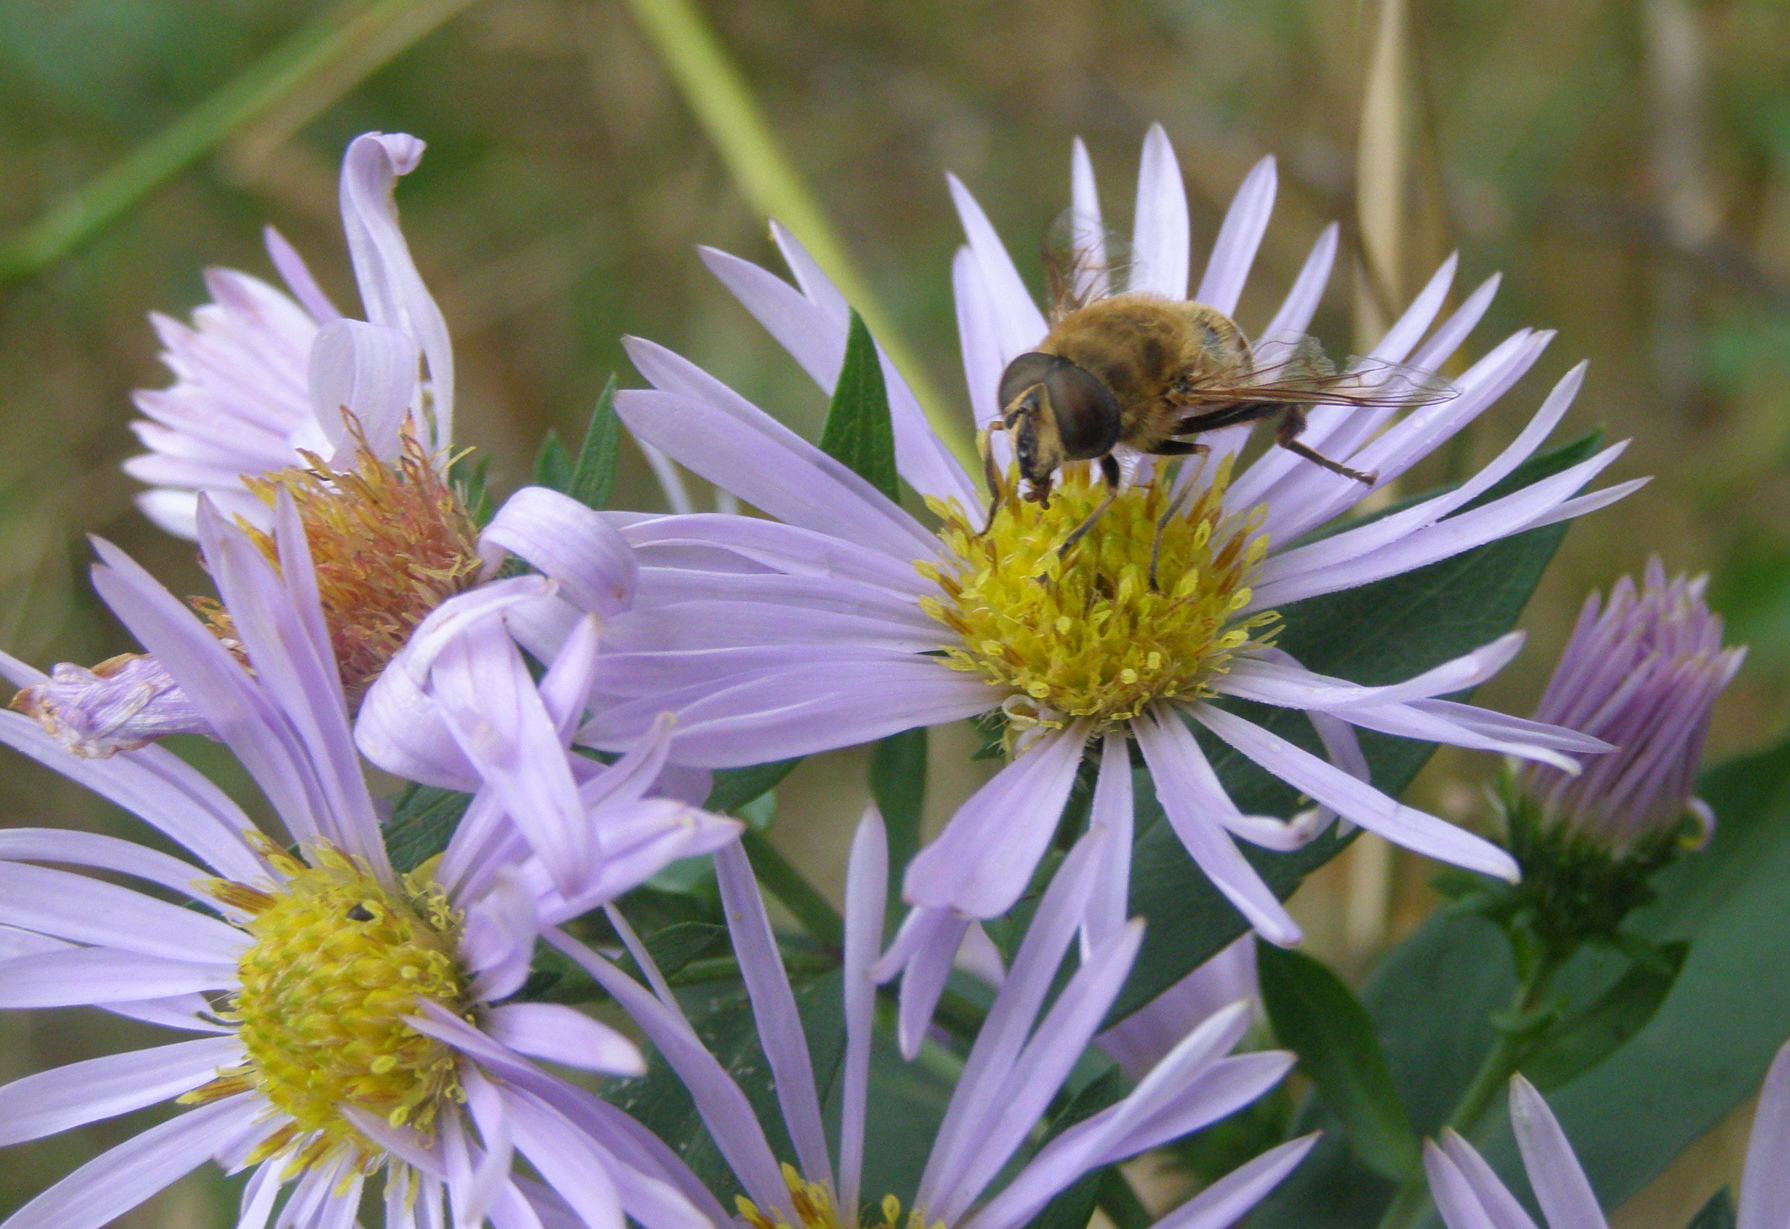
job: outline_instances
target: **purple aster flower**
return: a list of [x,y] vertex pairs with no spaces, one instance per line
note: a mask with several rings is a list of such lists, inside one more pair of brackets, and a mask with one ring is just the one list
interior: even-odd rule
[[[1130,858],[1131,744],[1142,752],[1171,825],[1197,864],[1266,938],[1292,944],[1300,931],[1236,848],[1235,839],[1282,850],[1304,843],[1336,814],[1422,854],[1508,879],[1517,867],[1496,845],[1386,795],[1369,784],[1353,727],[1571,765],[1564,753],[1604,750],[1596,738],[1438,698],[1484,681],[1519,649],[1515,634],[1389,687],[1318,675],[1273,646],[1278,607],[1407,571],[1611,503],[1638,484],[1574,495],[1621,453],[1620,445],[1517,492],[1466,508],[1541,446],[1570,404],[1583,370],[1569,372],[1514,441],[1458,488],[1318,539],[1310,536],[1362,502],[1366,486],[1277,449],[1235,469],[1240,430],[1206,435],[1213,452],[1171,481],[1130,483],[1065,560],[1057,548],[1104,494],[1086,466],[1065,467],[1051,505],[1004,501],[984,534],[985,495],[930,429],[909,388],[885,361],[899,467],[938,519],[927,525],[684,358],[637,340],[629,352],[656,389],[621,393],[617,409],[636,435],[775,520],[698,515],[630,519],[623,530],[643,560],[637,607],[610,627],[596,716],[581,737],[600,747],[625,744],[667,706],[680,712],[674,758],[709,767],[759,763],[873,740],[904,729],[991,714],[1004,718],[1012,760],[907,868],[904,895],[916,907],[884,968],[949,947],[942,939],[1011,906],[1032,878],[1087,749],[1100,745],[1093,822],[1112,829],[1088,916],[1098,942],[1122,924]],[[1456,378],[1457,394],[1392,422],[1390,408],[1315,407],[1302,440],[1387,484],[1486,410],[1536,361],[1549,335],[1520,331]],[[980,208],[954,179],[951,188],[970,240],[953,264],[964,360],[975,421],[991,419],[1004,366],[1037,346],[1048,325]],[[773,230],[797,284],[716,251],[704,259],[824,389],[831,389],[847,343],[846,302],[786,232]],[[1190,237],[1184,190],[1165,134],[1157,127],[1146,138],[1136,214],[1137,291],[1188,298]],[[1441,317],[1455,271],[1448,260],[1368,357],[1432,372],[1458,348],[1491,301],[1495,278]],[[1268,219],[1276,171],[1264,160],[1241,187],[1191,298],[1232,313]],[[1315,807],[1290,821],[1242,813],[1226,794],[1189,728],[1196,725],[1312,798]],[[1263,342],[1296,338],[1309,324],[1336,252],[1335,227],[1324,230],[1285,302],[1255,336]],[[1329,755],[1317,756],[1213,702],[1227,695],[1308,712]],[[1076,214],[1098,217],[1092,172],[1078,143],[1072,173]],[[933,960],[923,979],[941,986],[947,969]]]
[[139,497],[140,508],[156,523],[181,536],[196,537],[197,494],[207,491],[224,511],[266,525],[268,506],[243,489],[243,478],[292,468],[305,452],[320,454],[332,468],[350,468],[358,445],[344,424],[343,408],[349,408],[380,457],[397,455],[400,424],[409,422],[428,455],[443,455],[451,438],[454,386],[452,353],[443,316],[421,280],[399,226],[393,192],[397,178],[416,169],[425,143],[405,134],[368,133],[351,141],[344,159],[340,190],[343,221],[366,319],[348,319],[332,305],[294,249],[269,227],[266,246],[290,294],[243,272],[214,268],[206,276],[214,301],[196,310],[190,327],[158,314],[152,317],[176,383],[165,389],[138,391],[134,401],[145,416],[132,427],[150,451],[126,462],[125,470],[153,488]]
[[[1565,1135],[1545,1101],[1531,1084],[1518,1075],[1510,1084],[1510,1116],[1531,1186],[1549,1229],[1607,1229],[1607,1222]],[[1782,1162],[1790,1152],[1790,1045],[1779,1051],[1765,1079],[1752,1128],[1738,1202],[1737,1229],[1776,1229],[1790,1222],[1790,1179]],[[1532,1219],[1468,1142],[1453,1131],[1445,1131],[1439,1143],[1426,1143],[1424,1161],[1434,1199],[1448,1229],[1537,1229]]]
[[[538,1057],[615,1075],[638,1073],[642,1060],[626,1038],[566,1006],[505,1001],[523,985],[538,930],[600,905],[678,858],[709,852],[737,836],[736,822],[642,795],[665,757],[665,729],[608,768],[566,752],[575,717],[556,697],[585,691],[590,653],[568,653],[534,695],[544,722],[523,722],[514,691],[489,694],[490,719],[542,735],[510,738],[508,771],[539,784],[525,801],[497,774],[479,787],[444,853],[406,872],[391,864],[356,753],[295,505],[283,496],[273,510],[278,569],[247,534],[200,501],[198,534],[240,639],[236,652],[115,547],[100,542],[95,587],[255,780],[285,827],[267,835],[205,777],[159,746],[89,760],[70,756],[30,719],[0,712],[0,739],[128,809],[183,851],[175,856],[111,836],[28,827],[0,833],[0,928],[11,938],[0,960],[0,1007],[90,1006],[177,1029],[192,1039],[34,1074],[0,1089],[0,1142],[19,1142],[172,1099],[190,1108],[94,1159],[29,1202],[5,1226],[104,1224],[211,1158],[230,1170],[250,1169],[239,1224],[265,1225],[286,1190],[280,1225],[344,1226],[354,1222],[367,1179],[384,1171],[388,1225],[441,1225],[445,1199],[457,1224],[619,1224],[623,1213],[662,1229],[685,1229],[716,1208],[658,1141],[584,1091],[534,1065]],[[8,658],[5,669],[20,683],[42,677]],[[544,1182],[511,1174],[518,1152]],[[129,886],[87,872],[126,876]]]
[[[888,855],[881,820],[872,811],[854,838],[847,874],[843,971],[845,1035],[837,1150],[830,1149],[804,1029],[751,868],[737,845],[717,852],[718,879],[734,946],[795,1158],[780,1165],[744,1093],[703,1045],[642,947],[621,927],[652,988],[642,987],[598,954],[562,934],[548,938],[591,973],[643,1029],[685,1085],[742,1189],[740,1211],[753,1229],[894,1229],[942,1225],[957,1229],[1018,1229],[1082,1175],[1200,1129],[1252,1101],[1281,1078],[1293,1060],[1286,1052],[1226,1056],[1248,1025],[1248,1007],[1235,1003],[1195,1026],[1128,1096],[1046,1142],[993,1191],[1083,1053],[1130,971],[1142,925],[1133,921],[1098,946],[1046,1008],[1046,1002],[1093,890],[1099,833],[1085,837],[1052,881],[958,1076],[917,1188],[905,1201],[891,1194],[866,1207],[862,1161],[877,1142],[867,1099],[875,987],[870,970],[883,929]],[[1310,1135],[1263,1154],[1156,1223],[1165,1229],[1218,1229],[1235,1221],[1299,1161],[1316,1137]]]
[[1587,598],[1568,644],[1536,712],[1536,720],[1574,728],[1607,741],[1617,747],[1574,776],[1545,765],[1528,765],[1517,773],[1516,790],[1533,808],[1532,823],[1569,841],[1601,848],[1618,858],[1653,839],[1675,835],[1688,815],[1694,817],[1706,839],[1715,817],[1693,793],[1713,704],[1744,661],[1745,648],[1722,649],[1722,621],[1703,602],[1706,577],[1668,577],[1656,556],[1648,561],[1640,586],[1625,576],[1612,588],[1607,604],[1595,592]]

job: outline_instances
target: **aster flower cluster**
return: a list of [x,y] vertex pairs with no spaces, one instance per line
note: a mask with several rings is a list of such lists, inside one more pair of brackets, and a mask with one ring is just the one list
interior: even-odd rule
[[[104,541],[92,582],[131,640],[127,651],[91,667],[0,662],[19,690],[0,740],[140,819],[140,839],[48,826],[0,830],[0,1008],[94,1007],[183,1037],[30,1074],[0,1088],[0,1143],[19,1143],[161,1104],[172,1114],[33,1193],[0,1227],[105,1225],[208,1162],[242,1178],[234,1224],[973,1229],[1085,1224],[1097,1206],[1125,1226],[1222,1229],[1252,1212],[1303,1225],[1323,1178],[1362,1165],[1391,1225],[1435,1202],[1451,1227],[1529,1224],[1468,1138],[1519,1066],[1564,1083],[1670,1012],[1683,938],[1616,931],[1669,859],[1646,856],[1694,815],[1705,838],[1729,817],[1694,794],[1710,707],[1740,665],[1695,581],[1667,580],[1660,562],[1587,612],[1534,718],[1509,716],[1465,698],[1522,651],[1515,617],[1565,523],[1629,495],[1640,479],[1595,486],[1623,445],[1545,448],[1585,379],[1575,367],[1464,482],[1391,501],[1382,493],[1470,425],[1495,423],[1550,338],[1531,330],[1472,347],[1496,279],[1455,299],[1448,260],[1366,356],[1293,380],[1285,355],[1303,355],[1340,243],[1328,227],[1269,320],[1233,324],[1277,191],[1272,160],[1247,175],[1196,277],[1187,198],[1167,135],[1146,135],[1128,273],[1084,258],[1065,299],[1041,306],[965,185],[949,182],[968,239],[952,265],[967,394],[962,424],[981,434],[983,465],[964,466],[842,295],[792,234],[772,229],[794,281],[717,251],[702,259],[833,401],[822,443],[810,443],[671,349],[629,339],[645,387],[606,396],[579,457],[561,453],[487,515],[453,441],[454,361],[446,325],[400,231],[394,190],[424,151],[414,137],[368,133],[347,149],[340,200],[361,314],[338,311],[288,243],[267,232],[284,287],[221,270],[190,326],[156,317],[174,384],[137,395],[143,512],[197,544],[216,595],[183,601]],[[1607,923],[1517,958],[1518,996],[1444,1123],[1407,1114],[1385,1011],[1306,955],[1286,895],[1361,832],[1477,876],[1515,936],[1526,884],[1554,885],[1589,845],[1638,884]],[[838,911],[761,834],[780,776],[804,756],[880,742],[876,803],[857,821]],[[1082,303],[1187,329],[1230,368],[1170,371],[1151,412],[1219,406],[1137,450],[1117,398],[1141,358],[1088,370],[1050,347]],[[1399,799],[1433,745],[1508,756],[1503,842]],[[1545,1102],[1519,1077],[1512,1118],[1552,1226],[1603,1223]],[[995,769],[920,841],[926,728],[971,720]],[[670,514],[605,508],[623,425],[667,485]],[[1601,999],[1553,998],[1554,976],[1592,939],[1631,957]],[[263,797],[247,810],[177,753],[195,737],[222,744]],[[1069,178],[1084,253],[1101,250],[1101,195],[1079,142]],[[1777,1060],[1754,1152],[1783,1150],[1783,1058]],[[1164,1153],[1185,1171],[1144,1200],[1133,1178]],[[1750,1158],[1741,1223],[1776,1224],[1771,1212]],[[1293,1122],[1284,1078],[1297,1062],[1317,1094]],[[716,511],[697,511],[679,468],[715,485]],[[1279,447],[1248,448],[1250,422],[1274,415]],[[1051,371],[1009,397],[1015,372]]]

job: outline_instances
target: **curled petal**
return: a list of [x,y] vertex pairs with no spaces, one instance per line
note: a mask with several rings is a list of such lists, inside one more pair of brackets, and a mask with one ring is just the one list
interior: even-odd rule
[[310,353],[309,382],[316,437],[295,436],[294,445],[322,452],[333,468],[350,469],[362,444],[376,457],[390,461],[399,455],[401,427],[420,401],[417,371],[418,353],[415,341],[400,329],[341,318],[321,328]]
[[585,612],[609,616],[626,609],[632,600],[639,570],[634,553],[624,538],[600,514],[569,496],[541,487],[524,487],[505,501],[481,534],[481,552],[490,563],[494,547],[517,555],[560,584],[562,594]]

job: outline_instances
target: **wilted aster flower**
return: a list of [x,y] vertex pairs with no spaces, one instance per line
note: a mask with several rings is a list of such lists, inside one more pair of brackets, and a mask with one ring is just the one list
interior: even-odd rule
[[[1101,744],[1094,819],[1126,834],[1108,844],[1089,920],[1103,939],[1123,916],[1129,867],[1130,742],[1141,748],[1170,822],[1195,861],[1265,937],[1291,944],[1300,931],[1232,843],[1237,838],[1282,850],[1307,841],[1334,813],[1436,859],[1510,878],[1517,869],[1502,849],[1370,786],[1351,727],[1553,761],[1604,745],[1573,733],[1437,698],[1487,679],[1519,648],[1513,635],[1395,685],[1370,687],[1312,673],[1271,644],[1280,606],[1407,571],[1609,503],[1635,484],[1574,496],[1619,453],[1620,445],[1518,492],[1463,510],[1538,448],[1567,409],[1582,372],[1569,373],[1514,442],[1458,488],[1324,538],[1301,541],[1362,501],[1365,485],[1277,449],[1233,473],[1238,431],[1207,435],[1214,452],[1176,482],[1129,484],[1066,560],[1057,547],[1102,495],[1086,466],[1066,467],[1052,503],[1003,506],[982,534],[984,496],[929,427],[906,383],[886,364],[899,469],[941,520],[935,531],[691,363],[650,343],[632,342],[629,353],[657,391],[622,392],[617,409],[635,434],[777,520],[704,516],[646,518],[625,526],[644,567],[638,606],[611,628],[595,718],[582,736],[600,747],[624,743],[666,706],[680,711],[674,757],[707,767],[763,762],[872,740],[908,728],[990,714],[1004,717],[1014,758],[907,868],[904,895],[919,908],[888,961],[947,949],[940,936],[1007,909],[1024,890],[1051,836],[1087,748]],[[1303,440],[1389,483],[1491,405],[1536,360],[1548,336],[1524,331],[1498,346],[1454,381],[1459,394],[1387,425],[1390,409],[1318,407]],[[1048,326],[982,212],[955,180],[951,185],[970,240],[954,264],[970,405],[979,424],[992,419],[1003,368],[1043,338]],[[775,233],[799,286],[722,253],[708,263],[822,386],[831,389],[846,346],[848,307],[806,254],[780,230]],[[1190,237],[1184,190],[1164,133],[1147,137],[1137,205],[1135,289],[1176,300],[1188,297]],[[1432,371],[1456,350],[1491,300],[1489,281],[1431,331],[1450,288],[1451,259],[1369,356]],[[1274,196],[1274,165],[1263,161],[1242,186],[1192,298],[1234,312]],[[1306,794],[1320,807],[1292,821],[1244,814],[1230,801],[1189,728],[1189,720]],[[1324,231],[1289,297],[1258,337],[1293,338],[1309,324],[1336,250],[1335,228]],[[1330,755],[1324,759],[1211,702],[1227,695],[1308,711]],[[1073,175],[1076,213],[1098,215],[1092,172],[1078,144]],[[1152,542],[1162,538],[1152,586]]]
[[[549,938],[588,969],[645,1031],[688,1089],[715,1142],[744,1189],[738,1205],[748,1226],[766,1229],[1018,1229],[1082,1175],[1200,1129],[1252,1101],[1283,1076],[1293,1057],[1281,1052],[1225,1057],[1247,1026],[1247,1006],[1235,1003],[1194,1027],[1128,1096],[1046,1142],[992,1194],[987,1193],[1031,1136],[1122,986],[1137,950],[1142,923],[1131,922],[1099,947],[1044,1008],[1093,886],[1095,833],[1069,855],[1046,893],[958,1076],[917,1188],[905,1201],[892,1193],[867,1203],[861,1185],[865,1151],[878,1146],[878,1121],[866,1105],[875,991],[870,970],[883,929],[887,854],[881,820],[873,813],[859,826],[847,871],[843,975],[845,1042],[837,1154],[830,1151],[805,1032],[751,868],[737,845],[718,852],[716,862],[724,908],[796,1163],[779,1164],[745,1094],[701,1042],[641,947],[627,936],[654,989],[650,992],[597,954],[563,935]],[[1316,1137],[1279,1146],[1228,1176],[1158,1222],[1159,1229],[1218,1229],[1235,1221],[1299,1161]]]
[[1676,835],[1687,816],[1694,817],[1705,838],[1715,819],[1693,792],[1713,704],[1744,661],[1745,648],[1722,649],[1722,621],[1703,602],[1706,577],[1666,576],[1660,559],[1649,559],[1639,588],[1629,576],[1617,581],[1606,604],[1595,592],[1587,598],[1568,644],[1536,712],[1536,719],[1576,729],[1608,741],[1618,749],[1591,761],[1576,776],[1545,765],[1525,765],[1517,774],[1516,789],[1529,806],[1529,822],[1566,840],[1622,857],[1651,839]]
[[[281,1225],[349,1225],[368,1177],[385,1171],[388,1225],[440,1225],[444,1195],[458,1223],[537,1224],[536,1215],[617,1224],[623,1212],[662,1229],[684,1229],[713,1198],[684,1181],[661,1144],[525,1056],[626,1075],[642,1069],[638,1051],[620,1035],[568,1007],[503,1001],[522,987],[538,928],[596,907],[680,857],[707,852],[738,835],[736,822],[641,796],[664,756],[664,731],[609,769],[567,754],[558,692],[581,693],[588,679],[544,678],[547,739],[517,750],[516,770],[539,782],[535,799],[553,799],[556,780],[571,791],[569,804],[513,819],[503,789],[480,789],[443,854],[405,872],[390,862],[354,747],[295,508],[287,496],[274,508],[281,569],[202,501],[197,529],[240,639],[240,657],[127,557],[102,542],[95,586],[252,775],[286,827],[267,835],[201,774],[158,746],[96,760],[68,756],[29,719],[0,713],[0,740],[126,807],[196,860],[98,834],[27,828],[0,833],[0,926],[20,937],[0,964],[0,1007],[94,1006],[200,1035],[195,1039],[31,1075],[0,1090],[0,1142],[19,1142],[171,1099],[193,1108],[94,1159],[26,1204],[5,1225],[74,1228],[104,1224],[207,1160],[254,1172],[243,1193],[242,1225],[263,1225],[289,1183]],[[149,892],[37,863],[63,863],[138,879]],[[487,694],[493,723],[512,722],[511,695]],[[525,1156],[547,1186],[510,1175],[513,1152]],[[26,682],[32,672],[7,658],[7,672]]]
[[[345,319],[329,305],[296,255],[270,231],[269,248],[298,302],[245,274],[226,271],[210,275],[218,302],[196,312],[194,330],[157,318],[178,383],[164,391],[139,393],[139,405],[157,421],[134,424],[156,453],[128,462],[131,472],[162,487],[141,497],[146,511],[167,528],[193,536],[201,491],[227,514],[257,529],[264,554],[278,562],[266,530],[280,494],[291,497],[309,542],[319,596],[344,687],[353,706],[425,618],[494,576],[512,553],[558,582],[522,609],[513,599],[509,623],[536,654],[548,659],[583,614],[611,614],[631,598],[635,561],[614,530],[573,499],[533,486],[517,492],[479,530],[449,475],[454,363],[445,323],[410,259],[392,196],[397,177],[415,168],[424,146],[413,136],[371,133],[353,140],[344,159],[341,194],[344,225],[369,320]],[[103,757],[178,732],[211,733],[158,662],[124,655],[91,668],[59,663],[49,681],[13,701],[74,754]],[[235,633],[213,605],[211,623],[227,642]],[[384,743],[377,729],[364,740],[371,749]]]
[[290,295],[247,273],[215,268],[206,277],[215,301],[195,311],[191,328],[159,315],[152,317],[176,382],[166,389],[138,391],[134,400],[146,417],[132,426],[150,452],[126,461],[126,471],[155,488],[138,498],[144,513],[172,533],[196,537],[196,495],[206,491],[224,511],[266,525],[269,508],[244,489],[242,479],[298,466],[303,452],[321,454],[330,469],[352,469],[357,444],[344,425],[343,409],[349,408],[380,458],[396,456],[401,423],[410,423],[427,456],[443,455],[451,438],[454,391],[453,357],[443,316],[419,276],[399,226],[393,192],[397,178],[416,168],[425,144],[409,135],[370,133],[354,139],[344,158],[340,195],[344,228],[366,315],[365,321],[345,317],[329,302],[297,253],[270,227],[265,240]]
[[[423,623],[499,603],[507,610],[506,627],[543,660],[550,660],[582,617],[611,615],[631,601],[637,566],[628,544],[598,514],[563,493],[527,486],[506,500],[483,529],[476,529],[459,497],[406,430],[403,454],[391,463],[363,448],[354,469],[335,473],[315,464],[248,481],[270,509],[286,498],[308,543],[307,560],[340,682],[352,707],[359,707],[364,695]],[[216,733],[154,658],[126,653],[92,668],[58,663],[48,681],[20,691],[10,706],[34,718],[70,752],[93,759],[140,747],[173,733]],[[405,768],[386,744],[398,737],[418,739],[441,725],[411,704],[396,735],[373,717],[362,738],[371,758],[396,772]],[[228,611],[213,601],[196,601],[216,636],[235,645],[237,633]],[[518,583],[495,579],[513,553],[542,573]],[[250,526],[248,534],[272,567],[284,566],[270,534]],[[392,711],[389,697],[379,705],[383,715]]]
[[[1510,1082],[1510,1116],[1528,1177],[1549,1229],[1607,1229],[1608,1223],[1560,1125],[1536,1089],[1519,1075]],[[1736,1229],[1779,1229],[1790,1222],[1790,1184],[1784,1181],[1784,1158],[1790,1155],[1790,1045],[1780,1049],[1765,1079],[1752,1128],[1738,1202]],[[1440,1143],[1426,1143],[1424,1161],[1434,1199],[1448,1229],[1536,1229],[1534,1222],[1471,1145],[1453,1131],[1445,1131]]]

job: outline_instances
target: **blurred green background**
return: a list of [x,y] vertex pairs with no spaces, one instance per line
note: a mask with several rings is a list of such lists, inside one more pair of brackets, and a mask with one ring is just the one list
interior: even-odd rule
[[[1038,237],[1067,200],[1069,138],[1083,136],[1103,181],[1108,220],[1126,227],[1142,132],[1162,121],[1186,170],[1199,259],[1237,182],[1263,153],[1280,158],[1280,200],[1239,319],[1262,323],[1325,219],[1340,219],[1357,267],[1338,276],[1313,331],[1345,352],[1452,249],[1462,253],[1461,293],[1501,270],[1504,286],[1470,353],[1525,324],[1560,330],[1538,370],[1423,477],[1438,480],[1492,454],[1581,356],[1593,365],[1567,429],[1635,439],[1612,476],[1657,475],[1642,493],[1574,528],[1530,612],[1531,648],[1481,698],[1527,712],[1582,596],[1659,552],[1670,568],[1711,572],[1713,601],[1753,656],[1717,714],[1714,755],[1763,745],[1785,728],[1790,622],[1790,10],[1781,0],[1400,0],[1382,5],[1298,0],[883,4],[862,0],[711,1],[699,6],[899,337],[948,408],[964,402],[947,263],[960,239],[942,173],[961,175],[1033,275]],[[635,383],[617,339],[634,332],[676,347],[811,434],[824,402],[697,261],[692,245],[709,243],[777,267],[762,215],[680,90],[639,14],[667,7],[554,0],[274,3],[269,0],[3,0],[0,20],[0,237],[22,229],[238,80],[262,103],[81,246],[0,284],[0,647],[35,663],[95,661],[130,647],[86,590],[87,532],[117,541],[182,593],[205,589],[191,550],[138,518],[118,462],[132,452],[130,389],[166,384],[146,312],[184,315],[204,300],[200,269],[218,263],[268,275],[259,228],[273,222],[304,252],[338,303],[354,303],[336,209],[336,169],[345,142],[365,129],[410,130],[430,142],[424,165],[399,188],[406,234],[453,330],[462,387],[458,441],[490,456],[495,486],[516,486],[548,427],[576,436],[608,374]],[[1299,905],[1324,931],[1319,950],[1357,969],[1425,903],[1426,868],[1364,853],[1320,877]],[[85,1015],[27,1012],[0,1022],[0,1079],[104,1051],[112,1025]],[[0,1212],[141,1124],[131,1119],[10,1152],[0,1171]],[[0,784],[3,823],[113,822],[78,791],[13,758]],[[859,767],[849,758],[805,767],[784,794],[783,813],[837,831],[850,811],[818,804]],[[1644,1226],[1733,1171],[1738,1155],[1723,1138],[1626,1221]],[[183,1226],[228,1222],[213,1183],[191,1180],[120,1224]],[[1490,764],[1449,756],[1418,784],[1425,805],[1470,816]],[[620,500],[653,507],[657,491],[629,452]],[[835,846],[803,840],[798,851],[822,877],[838,866]],[[275,75],[295,41],[308,53],[299,71]]]

